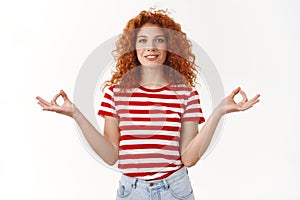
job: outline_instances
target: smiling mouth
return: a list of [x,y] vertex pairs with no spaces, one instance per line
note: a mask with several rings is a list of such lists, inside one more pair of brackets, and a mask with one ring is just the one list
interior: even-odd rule
[[153,61],[157,59],[158,57],[158,55],[149,55],[145,56],[145,58],[151,61]]

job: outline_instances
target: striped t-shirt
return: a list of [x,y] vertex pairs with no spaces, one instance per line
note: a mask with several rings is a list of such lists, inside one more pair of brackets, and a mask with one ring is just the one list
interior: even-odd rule
[[155,180],[167,177],[171,174],[179,169],[183,166],[179,150],[179,141],[181,125],[182,121],[196,121],[199,123],[205,122],[202,112],[198,93],[194,88],[183,86],[175,86],[170,84],[166,86],[158,89],[149,89],[142,86],[126,91],[122,90],[116,85],[111,87],[106,91],[98,113],[101,116],[105,115],[117,118],[119,122],[120,137],[119,142],[119,154],[118,167],[125,175],[133,177],[140,178],[147,180]]

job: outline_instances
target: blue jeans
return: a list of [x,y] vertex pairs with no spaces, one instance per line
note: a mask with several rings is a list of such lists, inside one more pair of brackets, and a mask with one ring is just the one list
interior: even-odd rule
[[195,199],[186,167],[184,167],[179,170],[175,172],[168,177],[164,179],[151,181],[147,181],[140,179],[134,178],[124,175],[123,174],[119,182],[119,186],[117,192],[117,196],[116,200],[193,200]]

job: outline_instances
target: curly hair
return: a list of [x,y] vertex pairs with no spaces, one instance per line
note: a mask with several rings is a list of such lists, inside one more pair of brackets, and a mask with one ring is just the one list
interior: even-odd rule
[[104,87],[119,84],[127,88],[132,88],[138,85],[141,79],[140,72],[140,68],[136,67],[141,65],[137,57],[135,48],[137,33],[142,26],[147,23],[159,25],[163,30],[165,34],[167,42],[167,56],[164,65],[164,72],[166,80],[175,84],[185,84],[189,86],[195,86],[195,82],[197,75],[197,70],[195,64],[195,56],[192,52],[191,42],[187,38],[185,33],[181,31],[181,26],[168,16],[167,11],[163,10],[155,10],[151,9],[148,11],[141,11],[137,16],[130,20],[129,20],[117,42],[116,43],[116,48],[113,52],[116,61],[116,65],[112,75],[112,78],[104,83]]

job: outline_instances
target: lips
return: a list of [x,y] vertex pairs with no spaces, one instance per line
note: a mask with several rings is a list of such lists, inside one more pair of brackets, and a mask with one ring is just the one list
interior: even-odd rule
[[153,55],[148,55],[144,56],[145,58],[151,61],[153,61],[157,59],[159,55],[151,54]]

